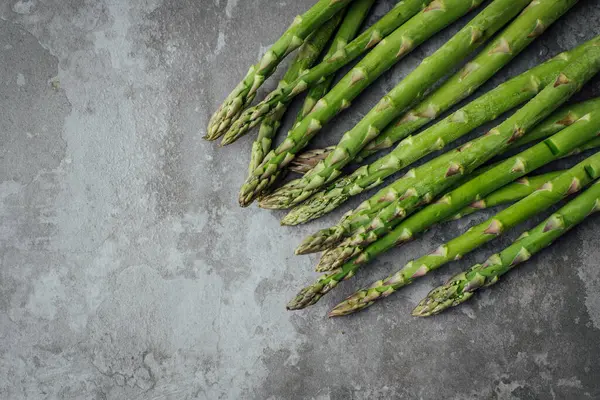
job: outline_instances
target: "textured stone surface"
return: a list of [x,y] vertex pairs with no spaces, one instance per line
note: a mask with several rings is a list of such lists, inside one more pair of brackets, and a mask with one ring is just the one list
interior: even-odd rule
[[[327,320],[324,312],[354,289],[388,273],[407,260],[435,247],[482,216],[435,228],[418,241],[389,253],[310,310],[288,314],[283,306],[299,287],[313,280],[314,257],[293,257],[293,249],[304,235],[335,221],[342,211],[307,226],[285,229],[277,223],[282,214],[236,206],[236,193],[246,174],[250,136],[223,150],[200,139],[210,113],[245,72],[247,68],[311,1],[163,0],[0,0],[0,398],[5,399],[449,399],[600,399],[600,274],[596,219],[591,220],[469,304],[432,319],[413,319],[407,314],[427,291],[452,273],[507,243],[508,237],[427,278],[368,311],[350,318]],[[556,53],[600,33],[600,8],[597,1],[584,1],[485,87],[490,87]],[[386,74],[325,131],[314,145],[332,143],[400,79],[460,27],[456,23]],[[587,86],[579,99],[600,94],[598,78]],[[384,13],[394,2],[380,0],[371,20]]]

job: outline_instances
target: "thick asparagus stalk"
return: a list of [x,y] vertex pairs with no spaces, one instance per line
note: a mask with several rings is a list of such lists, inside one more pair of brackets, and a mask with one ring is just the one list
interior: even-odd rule
[[[343,167],[356,158],[357,154],[369,141],[378,136],[381,131],[412,104],[414,100],[419,98],[439,79],[445,74],[446,70],[438,68],[440,64],[449,64],[453,67],[475,48],[464,44],[468,41],[467,31],[463,37],[459,34],[443,46],[387,95],[352,129],[345,134],[333,152],[311,171],[301,178],[290,182],[260,201],[261,207],[272,208],[287,208],[304,200],[340,175]],[[575,4],[577,0],[541,0],[530,3],[529,7],[483,51],[450,81],[450,86],[442,86],[444,102],[440,104],[428,103],[428,115],[434,115],[448,108],[468,95],[492,76],[543,32],[546,27],[551,24]],[[420,150],[407,152],[413,157],[400,158],[399,169],[432,151],[436,148],[427,140]],[[503,25],[497,25],[485,31],[491,34]],[[442,143],[447,143],[456,138],[442,138]],[[366,186],[373,186],[376,179]],[[374,171],[362,170],[367,174]]]
[[[492,255],[484,264],[476,264],[468,270],[453,277],[445,284],[432,290],[426,298],[422,300],[412,313],[415,316],[429,316],[437,314],[450,307],[456,306],[466,301],[473,296],[475,292],[481,288],[490,286],[498,282],[500,277],[522,263],[528,260],[534,255],[553,243],[558,238],[583,221],[592,214],[600,210],[600,184],[596,183],[591,187],[571,201],[531,231],[525,233],[510,246],[499,253]],[[594,177],[598,177],[598,171],[589,171]]]
[[[542,165],[537,163],[537,157],[524,160],[524,155],[535,155],[527,152],[535,150],[541,151],[549,147],[542,143],[489,169],[469,182],[457,188],[398,225],[387,235],[373,242],[338,269],[321,277],[313,284],[301,290],[294,300],[288,304],[288,309],[299,309],[315,303],[341,281],[352,277],[360,267],[382,252],[409,240],[417,233],[421,232],[433,224],[449,217],[470,203],[481,198]],[[556,83],[548,86],[537,96],[524,107],[483,138],[498,138],[508,128],[514,133],[526,132],[529,118],[537,119],[543,105],[555,104],[560,91],[563,96],[569,97],[580,83],[573,84],[576,77],[586,80],[587,74],[591,74],[584,64],[590,62],[588,67],[594,70],[600,69],[598,62],[579,58],[570,65],[558,77]],[[569,134],[566,141],[561,139],[561,150],[567,153],[591,137],[580,137]],[[463,153],[479,146],[472,144],[466,147],[462,146]],[[497,142],[487,150],[491,152],[502,143]],[[596,54],[595,59],[600,57],[597,51],[589,51]],[[553,105],[545,113],[552,112]],[[457,169],[451,163],[452,171]],[[568,85],[575,85],[569,89]],[[562,135],[564,131],[557,134]]]
[[[592,99],[578,103],[564,106],[551,115],[547,121],[557,121],[553,123],[542,124],[529,134],[525,136],[513,144],[512,148],[517,148],[533,142],[537,142],[553,135],[561,130],[566,126],[570,125],[579,119],[584,115],[600,108],[600,96]],[[585,45],[580,47],[576,50],[585,50]],[[571,57],[578,57],[574,53]]]
[[255,96],[257,90],[262,84],[273,72],[281,61],[292,51],[301,46],[304,41],[308,36],[351,2],[353,0],[319,0],[312,8],[302,15],[297,17],[288,29],[273,45],[264,55],[258,63],[250,68],[246,76],[228,96],[210,120],[205,138],[209,140],[214,140],[221,136],[244,108],[251,103]]
[[[344,49],[356,36],[364,20],[375,2],[375,0],[356,0],[353,4],[348,7],[348,11],[339,29],[334,38],[330,47],[324,57],[324,61],[330,58],[337,52]],[[335,76],[332,74],[324,78],[323,82],[311,88],[307,94],[303,105],[297,117],[297,122],[301,121],[314,107],[317,101],[326,95],[332,84]]]
[[[300,48],[296,57],[286,72],[283,78],[279,83],[280,87],[285,85],[294,80],[304,71],[312,66],[319,56],[344,17],[345,12],[342,10],[337,14],[327,23],[322,26],[313,34],[309,36]],[[258,135],[252,146],[249,168],[250,174],[261,163],[265,156],[271,148],[272,141],[281,123],[281,120],[286,111],[286,106],[281,104],[275,113],[264,119],[261,124]],[[350,8],[349,12],[359,4],[362,4],[366,0],[357,0]]]
[[485,135],[463,145],[411,170],[402,178],[380,191],[353,211],[347,214],[338,225],[321,231],[305,240],[297,250],[299,254],[331,248],[350,232],[357,232],[348,238],[342,246],[346,255],[349,246],[357,247],[373,242],[390,230],[405,217],[419,207],[426,204],[470,173],[480,165],[494,156],[503,152],[507,147],[525,134],[563,103],[600,69],[600,36],[590,41],[585,53],[573,60],[558,76],[553,84],[548,85],[533,99],[509,118]]
[[426,5],[433,0],[406,0],[400,2],[386,15],[349,44],[321,63],[313,68],[291,83],[272,92],[261,102],[257,105],[241,112],[229,129],[224,138],[222,144],[226,145],[232,143],[267,116],[281,103],[288,104],[294,97],[307,89],[316,85],[362,54],[371,49],[420,11]]
[[[534,193],[502,211],[486,221],[471,228],[463,234],[440,246],[431,253],[408,263],[399,271],[387,278],[376,282],[368,288],[357,292],[334,308],[330,315],[334,316],[350,314],[372,305],[375,301],[386,297],[420,277],[448,263],[461,257],[497,237],[501,234],[557,203],[565,197],[578,191],[592,182],[597,176],[596,171],[600,171],[600,152],[543,185]],[[589,113],[571,127],[525,152],[530,154],[537,153],[544,158],[550,158],[558,154],[566,154],[572,147],[568,141],[573,139],[574,134],[581,134],[587,138],[595,136],[600,132],[600,109],[593,116]],[[523,159],[517,157],[517,162]]]
[[[571,51],[563,53],[548,61],[506,82],[471,102],[443,120],[413,137],[406,138],[392,152],[369,165],[361,167],[348,176],[343,177],[292,210],[282,221],[282,225],[297,225],[319,217],[335,209],[353,196],[380,185],[388,177],[433,151],[439,150],[451,142],[535,96],[541,88],[548,84],[569,61],[582,55],[591,44],[587,43]],[[527,140],[528,135],[518,141]]]
[[[311,113],[291,130],[285,140],[276,150],[272,151],[242,187],[239,199],[240,205],[245,206],[274,182],[279,173],[325,124],[340,111],[346,108],[357,95],[391,66],[425,40],[467,12],[473,4],[471,0],[433,0],[430,5],[385,39],[369,53],[324,97],[319,101]],[[471,40],[475,42],[486,37],[486,31],[481,31],[471,25],[469,31],[473,36]],[[488,19],[497,23],[497,9],[496,14]],[[509,0],[496,0],[493,4],[502,3]],[[473,0],[478,4],[482,0]],[[518,0],[519,4],[527,0]]]
[[599,147],[600,147],[600,138],[596,138],[575,149],[571,152],[571,155],[579,154],[580,153],[586,151],[595,149]]

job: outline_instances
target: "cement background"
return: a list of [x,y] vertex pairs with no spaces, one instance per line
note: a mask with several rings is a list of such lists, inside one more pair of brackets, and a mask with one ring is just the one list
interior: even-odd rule
[[[410,318],[409,311],[435,284],[507,244],[525,227],[424,279],[369,310],[350,318],[326,320],[325,312],[356,288],[378,279],[490,214],[484,214],[434,229],[412,244],[390,252],[308,310],[288,313],[283,306],[300,288],[313,280],[316,257],[295,257],[292,251],[305,235],[335,222],[359,198],[322,220],[293,229],[278,226],[283,213],[237,207],[237,192],[246,175],[251,135],[223,150],[201,138],[211,112],[296,15],[310,7],[312,0],[17,0],[0,0],[0,399],[8,399],[504,399],[600,399],[600,279],[597,217],[590,219],[552,247],[467,304],[430,320]],[[590,0],[581,2],[477,93],[484,91],[559,52],[600,34],[600,2]],[[336,143],[341,134],[359,120],[382,95],[462,26],[464,19],[436,36],[379,79],[353,106],[328,125],[313,146]],[[591,81],[576,99],[600,95],[600,79]],[[395,2],[380,0],[369,21],[383,15]],[[264,90],[274,87],[278,79],[271,79]]]

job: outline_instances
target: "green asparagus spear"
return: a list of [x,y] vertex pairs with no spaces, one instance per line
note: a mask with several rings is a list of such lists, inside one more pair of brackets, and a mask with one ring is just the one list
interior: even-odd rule
[[[510,147],[517,148],[530,143],[537,142],[553,135],[565,127],[570,125],[579,119],[584,115],[594,110],[600,109],[600,96],[586,101],[562,107],[554,113],[547,119],[550,121],[556,121],[554,124],[542,124],[533,131],[516,142]],[[577,50],[585,50],[584,46],[580,46]],[[573,55],[573,57],[577,57],[577,55]]]
[[[548,118],[557,122],[543,127],[539,126],[533,131],[513,144],[508,148],[517,148],[532,142],[536,142],[557,132],[565,126],[569,125],[594,108],[596,104],[600,105],[600,98],[598,98],[569,106],[565,106]],[[290,164],[290,170],[297,173],[304,174],[316,166],[318,162],[326,158],[333,150],[336,146],[329,146],[325,148],[311,149],[299,154]],[[308,201],[294,209],[287,215],[281,223],[285,225],[295,225],[301,223],[307,222],[312,219],[307,210],[307,216],[308,220],[304,220],[299,211],[303,206],[309,204]],[[558,59],[562,60],[561,65],[564,66],[572,57],[577,56],[573,53],[584,49],[581,47],[566,53],[570,56],[566,58],[562,55],[558,56],[556,60],[551,60],[557,67],[559,64]],[[324,190],[326,191],[342,184],[341,179],[345,180],[351,177],[342,178]],[[480,98],[473,101],[478,101],[488,95],[485,94]],[[592,143],[591,148],[597,147]],[[533,72],[535,68],[530,71],[525,73]],[[494,93],[495,89],[488,93]],[[495,102],[490,102],[490,104],[495,104]],[[498,111],[498,116],[502,113]],[[580,150],[585,150],[587,146]],[[325,210],[326,213],[331,210]]]
[[[288,304],[288,309],[299,309],[315,303],[341,281],[352,277],[360,267],[377,255],[412,238],[414,234],[421,232],[433,224],[451,216],[463,207],[537,168],[545,163],[538,164],[535,151],[541,151],[549,147],[543,143],[499,164],[459,187],[398,225],[387,235],[371,244],[359,255],[354,256],[338,269],[319,278],[316,282],[300,291],[296,298]],[[509,130],[509,141],[527,130],[529,124],[536,124],[531,119],[536,120],[541,115],[552,113],[555,104],[565,100],[557,100],[561,95],[568,98],[577,88],[599,69],[600,48],[590,49],[589,54],[576,60],[561,73],[554,84],[549,85],[524,107],[482,139],[492,137],[499,140],[503,131]],[[563,140],[565,130],[556,134],[551,143],[560,142],[562,151],[567,153],[591,138],[574,136],[570,127],[565,140]],[[471,142],[467,147],[461,145],[462,154],[480,146]],[[495,153],[503,142],[496,141],[495,145],[489,147],[488,152]],[[455,167],[451,163],[449,171],[456,171]],[[542,112],[545,103],[550,108]],[[529,155],[533,159],[525,159],[523,155]],[[470,163],[462,165],[473,165],[478,163]],[[576,79],[582,79],[576,84]]]
[[[469,132],[535,96],[539,89],[547,85],[569,61],[585,53],[591,43],[587,43],[571,51],[560,54],[554,58],[502,84],[463,107],[443,120],[415,136],[404,139],[392,152],[369,165],[361,167],[351,174],[338,180],[322,191],[314,195],[304,203],[293,209],[282,221],[282,225],[295,225],[308,222],[333,210],[355,195],[382,184],[385,179],[429,153],[438,150]],[[528,140],[529,134],[517,142]],[[568,122],[561,117],[561,123]],[[540,136],[536,129],[535,135]],[[541,134],[546,135],[545,130]]]
[[[345,13],[343,10],[337,14],[327,23],[322,26],[313,34],[309,36],[299,50],[294,60],[279,83],[280,87],[285,85],[294,80],[304,71],[312,66],[319,56],[344,17]],[[275,113],[264,119],[261,124],[257,138],[252,145],[251,158],[249,169],[250,174],[261,163],[265,156],[271,148],[272,141],[281,123],[281,120],[286,111],[286,106],[281,104]],[[350,11],[357,6],[366,1],[372,2],[374,0],[357,0],[354,4],[349,7]]]
[[[335,36],[329,49],[324,58],[325,61],[330,58],[337,52],[345,48],[349,42],[353,40],[356,36],[360,27],[376,0],[356,0],[353,4],[348,7],[348,12]],[[301,121],[314,107],[317,101],[327,94],[333,82],[334,74],[325,77],[323,82],[311,88],[308,92],[303,105],[297,117],[297,122]]]
[[[323,126],[327,122],[343,109],[365,88],[392,65],[429,37],[466,13],[473,4],[471,0],[433,0],[430,5],[381,42],[369,53],[324,97],[318,102],[313,111],[290,131],[286,139],[276,150],[272,151],[242,187],[239,199],[240,205],[247,206],[252,200],[273,183],[280,172]],[[469,24],[468,29],[471,38],[469,42],[472,47],[481,40],[487,38],[487,30],[481,30],[480,25],[492,29],[487,24],[489,20],[493,26],[509,12],[497,10],[497,4],[505,4],[508,0],[497,0],[482,13],[489,17],[483,22],[480,17],[476,17],[477,25]],[[451,57],[442,70],[455,59]],[[519,4],[528,0],[517,0]],[[482,0],[472,0],[477,4]],[[490,16],[491,10],[495,12]]]
[[527,197],[544,184],[565,172],[563,170],[530,177],[523,177],[499,189],[482,199],[475,201],[446,220],[457,220],[481,210],[490,208],[505,204],[513,203]]
[[406,0],[400,2],[387,14],[344,48],[339,50],[332,56],[313,68],[291,83],[272,92],[259,104],[242,112],[231,125],[223,140],[222,145],[231,144],[267,116],[281,103],[288,104],[294,97],[307,89],[316,85],[364,53],[370,50],[421,10],[426,5],[433,0]]
[[[566,171],[564,169],[543,174],[520,178],[493,192],[482,199],[475,201],[452,216],[443,220],[442,222],[457,220],[482,210],[516,202],[531,194],[545,183],[555,178]],[[583,145],[572,150],[565,158],[589,150],[597,150],[600,146],[600,137],[591,140]],[[488,167],[483,167],[473,173],[473,178],[488,170]]]
[[494,156],[501,153],[511,144],[523,136],[542,120],[568,99],[588,80],[600,69],[600,36],[589,42],[585,53],[573,60],[558,76],[553,84],[549,84],[533,99],[509,118],[485,135],[463,145],[411,170],[402,178],[385,188],[363,203],[353,212],[348,213],[337,226],[321,231],[305,240],[297,251],[299,254],[332,247],[350,232],[357,232],[348,238],[344,245],[344,254],[348,254],[348,246],[359,247],[374,241],[389,231],[405,217],[419,207],[430,202],[434,198],[465,177],[480,165]]
[[[558,238],[583,221],[592,214],[600,210],[600,184],[597,182],[584,192],[572,200],[546,220],[531,231],[525,233],[510,246],[499,253],[493,255],[483,264],[476,264],[468,270],[453,277],[445,284],[432,290],[426,298],[422,300],[412,313],[415,316],[429,316],[438,314],[448,308],[456,306],[466,301],[473,296],[475,292],[481,288],[490,286],[498,282],[500,277],[522,263],[528,260],[534,255],[553,243]],[[589,171],[594,177],[598,177],[598,171]]]
[[[453,66],[475,48],[467,46],[462,50],[460,44],[468,41],[468,37],[458,35],[441,48],[387,95],[352,129],[344,135],[334,151],[322,162],[301,178],[288,183],[260,202],[261,207],[270,208],[288,208],[304,200],[337,177],[342,173],[341,169],[355,158],[360,150],[371,140],[379,135],[384,128],[404,111],[447,71],[438,68],[441,63]],[[441,106],[429,102],[428,115],[435,115],[468,96],[474,90],[484,83],[542,33],[546,27],[556,20],[575,4],[577,0],[540,0],[531,3],[523,13],[482,52],[450,81],[450,86],[443,86],[441,90],[445,95]],[[407,154],[413,157],[401,157],[394,172],[436,149],[431,141],[425,141],[421,149],[410,149]],[[440,144],[449,142],[457,137],[442,137]],[[366,186],[373,186],[379,179],[371,178]],[[373,171],[364,170],[367,179]]]
[[335,146],[331,146],[326,148],[318,149],[308,150],[295,157],[289,165],[288,169],[292,171],[300,174],[304,174],[310,170],[315,166],[329,154]]
[[[346,315],[358,311],[391,294],[429,272],[463,256],[531,217],[545,210],[565,197],[578,191],[592,182],[597,176],[596,171],[600,171],[600,152],[543,185],[534,193],[502,211],[486,221],[471,228],[463,234],[440,246],[431,253],[408,263],[399,271],[387,278],[376,282],[368,288],[357,292],[334,308],[330,316]],[[520,163],[525,160],[530,164],[537,164],[538,160],[554,158],[558,155],[568,153],[572,147],[571,140],[579,140],[578,134],[589,139],[600,133],[600,110],[583,117],[571,127],[524,152],[522,157],[518,157],[512,167],[521,168]],[[511,163],[502,163],[502,168],[511,168]],[[452,203],[453,198],[448,198],[444,200]],[[535,157],[536,152],[539,157]]]
[[572,150],[571,154],[569,155],[575,155],[585,151],[592,150],[597,148],[600,147],[600,138],[596,138],[588,142],[583,145]]
[[349,4],[353,0],[319,0],[312,8],[302,15],[297,17],[288,29],[265,54],[258,63],[250,68],[246,76],[228,96],[210,120],[205,138],[209,140],[214,140],[221,136],[244,108],[251,103],[255,96],[257,90],[262,84],[273,72],[281,61],[292,51],[301,46],[305,39],[313,32]]

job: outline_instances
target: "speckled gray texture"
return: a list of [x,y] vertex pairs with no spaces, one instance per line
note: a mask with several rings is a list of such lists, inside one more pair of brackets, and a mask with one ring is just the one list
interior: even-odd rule
[[[510,241],[504,239],[427,278],[368,311],[350,318],[327,320],[324,312],[354,289],[380,277],[459,232],[481,216],[436,228],[418,240],[385,256],[309,310],[289,314],[284,303],[316,275],[310,271],[316,257],[293,257],[293,249],[306,234],[335,221],[342,211],[307,226],[285,229],[277,223],[282,214],[237,206],[236,193],[246,174],[250,136],[223,150],[201,139],[208,117],[249,66],[312,0],[0,0],[0,399],[8,399],[474,399],[600,399],[600,278],[597,218],[587,222],[545,252],[470,303],[433,319],[413,319],[407,314],[427,291],[446,277]],[[582,2],[488,85],[486,89],[563,49],[600,33],[600,7],[596,0]],[[333,143],[396,82],[461,26],[456,23],[385,75],[328,128],[313,145]],[[578,98],[600,95],[598,78]],[[394,2],[380,0],[371,21],[384,13]]]

